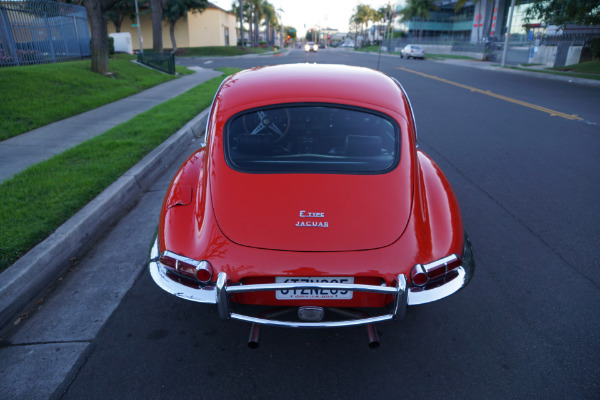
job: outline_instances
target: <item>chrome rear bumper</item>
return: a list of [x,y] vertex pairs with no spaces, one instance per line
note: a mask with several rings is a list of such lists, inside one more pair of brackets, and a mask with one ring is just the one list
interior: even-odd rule
[[[178,278],[168,274],[164,266],[159,263],[158,243],[156,240],[151,249],[149,266],[150,274],[157,285],[167,292],[184,299],[196,302],[210,304],[216,304],[219,315],[222,319],[235,319],[257,324],[285,327],[302,328],[324,328],[352,326],[370,324],[396,319],[403,319],[408,305],[416,305],[435,301],[448,296],[458,291],[468,283],[474,271],[474,266],[470,242],[466,236],[463,258],[463,264],[450,279],[423,287],[407,286],[407,281],[403,274],[398,275],[395,286],[380,286],[356,284],[316,283],[280,283],[245,285],[228,285],[228,275],[223,272],[219,273],[216,284],[194,287],[187,286],[177,281]],[[316,289],[347,290],[392,295],[395,299],[393,306],[388,314],[372,317],[339,321],[305,322],[280,321],[238,314],[231,310],[229,296],[236,293],[283,290]]]

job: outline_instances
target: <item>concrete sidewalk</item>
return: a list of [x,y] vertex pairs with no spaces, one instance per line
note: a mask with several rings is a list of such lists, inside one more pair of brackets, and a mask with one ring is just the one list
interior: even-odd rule
[[[36,246],[0,275],[0,329],[27,306],[42,290],[56,280],[69,265],[69,259],[80,254],[108,227],[136,203],[140,195],[193,140],[203,134],[208,110],[206,109],[144,158],[41,243]],[[198,68],[198,72],[162,84],[135,95],[70,118],[54,123],[0,143],[0,181],[7,179],[31,165],[51,157],[132,118],[136,115],[180,94],[205,81],[222,74],[217,71]]]
[[66,119],[58,121],[12,138],[0,142],[0,182],[10,178],[15,174],[34,164],[38,163],[64,151],[86,140],[105,132],[113,127],[129,120],[138,114],[181,94],[193,87],[221,74],[221,72],[208,69],[195,68],[197,72],[191,75],[187,75],[161,84],[134,95]]

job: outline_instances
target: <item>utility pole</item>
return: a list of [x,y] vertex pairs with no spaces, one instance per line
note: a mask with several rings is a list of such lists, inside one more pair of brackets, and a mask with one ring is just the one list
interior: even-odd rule
[[515,0],[511,0],[511,4],[509,13],[509,17],[507,31],[505,37],[505,41],[503,51],[501,66],[504,67],[505,65],[506,58],[511,29],[512,25],[512,21],[513,13],[515,5]]
[[143,45],[142,47],[143,40],[141,34],[141,29],[139,15],[138,4],[137,0],[134,0],[136,16],[137,21],[136,26],[137,26],[139,43],[140,53],[143,54]]

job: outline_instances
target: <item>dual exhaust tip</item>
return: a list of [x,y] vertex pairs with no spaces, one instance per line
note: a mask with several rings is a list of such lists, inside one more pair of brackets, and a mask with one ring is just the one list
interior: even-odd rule
[[[319,322],[323,320],[324,316],[324,307],[308,306],[298,307],[298,317],[301,321],[308,322]],[[252,349],[257,349],[259,346],[260,328],[260,324],[253,323],[251,327],[248,343],[248,347]],[[368,337],[368,342],[369,348],[374,349],[380,346],[380,344],[377,332],[373,324],[367,324],[366,326]],[[354,316],[361,316],[364,314],[358,311],[350,310],[333,309],[333,310],[343,314]]]

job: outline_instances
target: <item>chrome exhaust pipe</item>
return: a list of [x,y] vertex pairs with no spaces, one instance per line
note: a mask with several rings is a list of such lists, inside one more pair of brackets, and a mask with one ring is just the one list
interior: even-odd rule
[[373,349],[377,348],[381,345],[380,344],[377,332],[373,324],[370,324],[366,325],[368,337],[369,339],[369,348]]
[[[369,344],[369,348],[374,349],[380,346],[379,338],[376,330],[373,324],[367,324],[366,327],[368,336]],[[365,313],[359,310],[349,309],[331,308],[329,309],[339,314],[348,316],[356,318],[364,318],[369,316]]]
[[248,343],[248,347],[251,349],[256,349],[259,347],[260,325],[256,324],[257,323],[252,323]]

